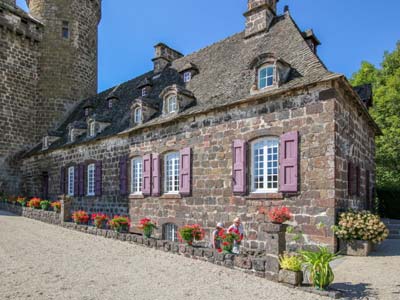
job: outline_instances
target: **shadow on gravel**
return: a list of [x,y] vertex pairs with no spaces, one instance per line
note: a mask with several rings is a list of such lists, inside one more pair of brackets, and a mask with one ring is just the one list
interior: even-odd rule
[[357,284],[354,284],[346,282],[347,283],[335,283],[331,285],[331,288],[339,291],[343,293],[343,296],[347,299],[368,299],[368,297],[373,297],[378,295],[376,291],[370,288],[370,284],[361,283]]
[[386,240],[381,244],[377,246],[376,251],[373,252],[369,255],[372,257],[381,257],[396,256],[400,256],[400,239],[389,239],[391,240]]
[[0,216],[7,216],[16,217],[20,217],[20,216],[13,214],[9,212],[0,210]]

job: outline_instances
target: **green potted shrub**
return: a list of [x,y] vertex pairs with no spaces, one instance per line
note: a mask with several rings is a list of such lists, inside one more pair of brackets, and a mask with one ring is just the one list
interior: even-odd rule
[[389,232],[384,223],[380,219],[379,215],[375,215],[368,211],[357,212],[350,210],[350,211],[340,214],[338,225],[333,227],[334,234],[340,239],[340,250],[341,254],[355,256],[367,256],[371,252],[374,245],[380,243],[388,237]]
[[200,241],[204,239],[205,233],[201,226],[197,224],[193,224],[195,225],[186,225],[180,228],[179,231],[179,238],[180,240],[186,242],[190,247],[193,243],[193,241]]
[[319,247],[319,251],[302,251],[300,252],[304,265],[306,269],[310,274],[310,281],[316,289],[324,290],[333,282],[334,278],[334,274],[330,264],[332,261],[338,258],[338,255],[330,252],[326,247]]
[[103,229],[106,227],[107,222],[109,218],[106,214],[98,213],[100,214],[92,214],[92,218],[93,224],[96,228]]
[[297,254],[291,254],[285,253],[279,257],[279,260],[281,269],[279,272],[279,282],[281,282],[295,286],[300,286],[303,280],[302,264],[303,262],[301,257]]
[[27,199],[24,197],[19,197],[18,196],[17,201],[21,206],[22,207],[26,207],[28,203]]
[[157,227],[155,222],[148,218],[144,218],[139,221],[139,223],[138,228],[143,230],[143,234],[146,238],[150,238],[152,236],[154,229],[158,228]]
[[127,233],[129,230],[130,226],[130,222],[129,218],[120,216],[116,215],[118,216],[114,216],[113,219],[109,220],[108,225],[109,223],[110,228],[114,230],[116,232],[123,233]]
[[51,202],[46,200],[44,200],[40,202],[40,206],[42,210],[48,211],[51,206]]

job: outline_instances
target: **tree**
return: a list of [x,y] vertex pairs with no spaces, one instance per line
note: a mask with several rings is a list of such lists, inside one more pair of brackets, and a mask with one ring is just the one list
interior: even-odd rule
[[400,42],[398,42],[395,50],[391,53],[385,52],[383,61],[380,68],[377,68],[369,62],[363,62],[359,71],[353,74],[351,81],[353,86],[371,83],[373,87],[374,97],[374,107],[370,109],[370,113],[383,132],[383,136],[378,137],[376,141],[377,182],[378,188],[400,188]]

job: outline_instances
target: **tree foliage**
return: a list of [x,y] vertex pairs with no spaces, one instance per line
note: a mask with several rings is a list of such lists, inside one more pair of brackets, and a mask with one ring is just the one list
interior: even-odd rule
[[374,99],[374,107],[370,109],[370,113],[383,132],[383,136],[378,137],[376,142],[377,176],[377,181],[378,187],[384,188],[395,187],[400,187],[400,42],[398,42],[395,50],[391,53],[385,52],[380,68],[377,68],[372,64],[368,62],[363,62],[359,71],[352,76],[351,83],[355,86],[370,83],[373,85]]

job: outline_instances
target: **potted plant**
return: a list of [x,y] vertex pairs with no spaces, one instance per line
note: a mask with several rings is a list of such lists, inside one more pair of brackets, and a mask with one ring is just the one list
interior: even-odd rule
[[374,244],[380,243],[388,237],[389,232],[384,223],[381,221],[379,216],[367,211],[356,212],[351,210],[350,211],[340,214],[338,225],[333,227],[334,234],[340,239],[340,250],[342,254],[357,256],[367,256],[372,250]]
[[44,200],[40,202],[40,206],[42,209],[43,210],[48,211],[51,206],[51,202],[46,200]]
[[33,198],[30,200],[29,201],[27,206],[31,208],[38,209],[42,208],[40,206],[41,199],[39,198]]
[[92,214],[92,220],[95,227],[101,229],[105,228],[106,225],[109,218],[107,215],[100,213],[98,214]]
[[60,201],[56,201],[54,202],[53,203],[52,201],[51,206],[56,213],[60,213],[61,209],[61,203]]
[[181,241],[185,241],[188,245],[192,245],[194,240],[195,241],[200,241],[204,239],[205,233],[201,226],[197,224],[193,224],[195,225],[186,225],[180,228],[179,231],[179,238]]
[[332,261],[338,258],[338,255],[330,252],[326,247],[319,247],[319,251],[315,252],[311,251],[301,251],[300,253],[303,261],[306,268],[310,273],[310,280],[315,288],[322,290],[326,290],[327,287],[333,282],[334,278],[334,274],[330,265]]
[[89,220],[89,216],[85,211],[81,210],[80,211],[76,211],[74,213],[73,211],[72,218],[75,223],[75,224],[82,225],[87,225]]
[[302,265],[303,261],[299,255],[285,253],[279,257],[279,260],[281,269],[279,272],[279,282],[281,282],[295,286],[301,285],[303,278]]
[[129,230],[130,226],[130,222],[129,218],[116,215],[116,216],[113,217],[113,219],[109,220],[108,225],[109,223],[110,228],[117,232],[122,233],[127,233]]
[[281,224],[287,221],[291,220],[292,216],[290,210],[285,206],[281,206],[283,207],[275,207],[269,210],[268,215],[269,218],[271,222],[277,224]]
[[139,221],[139,223],[138,228],[143,230],[143,233],[146,238],[150,238],[153,233],[154,229],[158,228],[157,227],[155,222],[148,218],[144,218]]
[[17,201],[21,206],[22,207],[26,207],[28,203],[27,199],[24,197],[19,197],[18,196]]
[[241,236],[233,232],[226,233],[225,231],[220,231],[218,234],[218,235],[217,239],[221,241],[221,249],[218,249],[218,252],[229,253],[227,254],[232,254],[233,249],[235,242],[238,243],[242,242],[241,241]]

